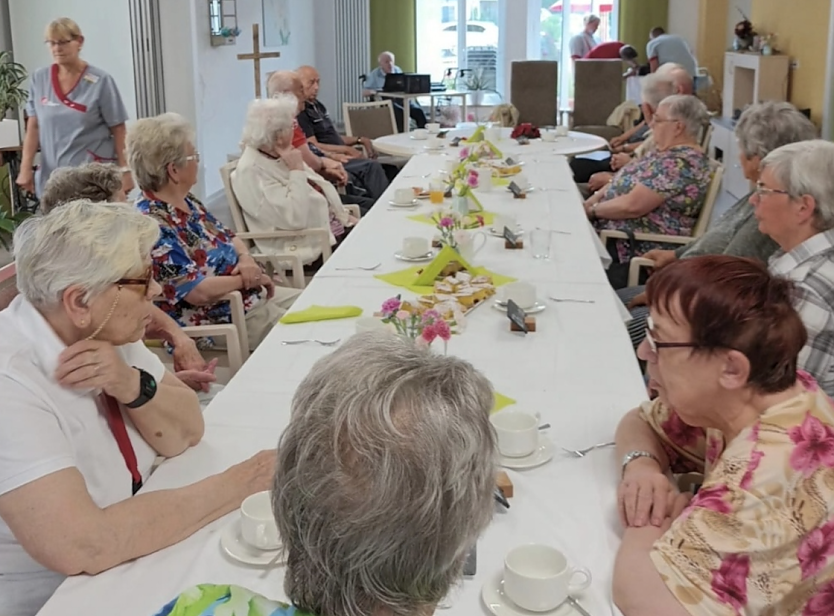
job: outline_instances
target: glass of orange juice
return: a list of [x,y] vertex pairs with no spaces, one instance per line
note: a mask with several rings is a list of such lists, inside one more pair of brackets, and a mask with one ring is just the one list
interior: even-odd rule
[[430,203],[437,205],[443,203],[445,190],[445,184],[440,180],[433,180],[430,182],[429,193]]

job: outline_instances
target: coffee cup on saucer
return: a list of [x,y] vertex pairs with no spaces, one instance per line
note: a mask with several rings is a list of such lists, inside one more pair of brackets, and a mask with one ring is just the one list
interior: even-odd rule
[[404,257],[416,258],[425,256],[430,250],[430,243],[428,239],[421,237],[407,237],[403,239],[401,251]]
[[427,139],[429,135],[429,130],[422,128],[424,129],[416,129],[411,132],[412,138],[418,140],[423,140]]
[[528,309],[535,305],[537,298],[536,290],[535,286],[527,282],[521,281],[513,281],[501,287],[501,298],[503,302],[514,301],[517,305],[523,309]]
[[271,491],[263,491],[251,495],[244,500],[240,507],[241,521],[241,535],[245,542],[261,550],[273,550],[280,547],[280,538],[271,505]]
[[506,410],[491,415],[490,420],[496,432],[499,452],[502,456],[510,458],[522,458],[533,454],[539,446],[539,432],[538,427],[540,419],[538,415],[516,410]]
[[550,546],[539,544],[530,544],[514,548],[505,556],[504,563],[503,590],[511,601],[523,609],[536,612],[545,612],[553,610],[563,603],[567,598],[585,589],[590,585],[592,577],[589,569],[569,565],[567,558],[560,550]]
[[528,190],[530,187],[530,182],[527,176],[523,173],[517,173],[513,179],[516,185],[523,190]]
[[429,136],[427,146],[430,149],[439,149],[443,147],[442,141],[436,136]]
[[518,225],[516,218],[512,215],[500,214],[495,216],[494,221],[493,230],[499,233],[503,234],[504,228],[508,228],[515,233]]
[[394,193],[394,201],[398,204],[408,204],[414,202],[414,191],[410,188],[397,188]]
[[440,130],[441,126],[440,123],[433,122],[431,123],[427,123],[425,126],[426,130],[431,134],[437,134]]
[[559,125],[555,128],[555,132],[556,136],[561,137],[567,136],[569,133],[569,129],[567,126],[563,125]]
[[548,129],[541,131],[541,140],[544,142],[554,142],[557,138],[557,133],[552,130]]

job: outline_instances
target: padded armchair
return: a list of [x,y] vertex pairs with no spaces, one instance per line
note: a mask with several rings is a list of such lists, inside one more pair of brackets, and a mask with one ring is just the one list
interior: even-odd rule
[[623,65],[621,60],[589,60],[579,59],[574,64],[575,85],[574,94],[574,108],[572,116],[573,130],[594,134],[609,140],[621,134],[622,130],[618,126],[607,126],[607,120],[616,107],[624,101]]
[[511,91],[510,102],[518,111],[518,123],[530,123],[536,126],[552,126],[557,124],[558,96],[558,63],[554,61],[538,61],[527,60],[511,62]]

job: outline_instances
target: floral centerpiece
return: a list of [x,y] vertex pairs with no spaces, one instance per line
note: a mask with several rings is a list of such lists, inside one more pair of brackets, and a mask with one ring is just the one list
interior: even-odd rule
[[462,312],[457,312],[451,320],[444,319],[438,311],[433,309],[425,309],[401,300],[402,296],[398,295],[385,301],[382,306],[381,311],[383,316],[382,322],[393,326],[398,334],[411,339],[417,344],[423,346],[429,346],[438,338],[444,342],[444,353],[446,350],[446,345],[450,339],[455,327],[462,327],[464,319]]
[[511,139],[517,139],[520,137],[525,137],[529,139],[540,138],[540,130],[531,123],[521,123],[514,128],[511,134]]
[[435,223],[436,228],[440,231],[440,236],[439,241],[441,245],[448,246],[457,250],[460,243],[464,241],[468,231],[484,226],[484,218],[480,215],[470,216],[451,211],[437,213],[432,219]]
[[774,51],[775,47],[776,33],[768,33],[760,35],[760,50],[763,55],[771,55]]
[[[479,183],[479,173],[476,169],[464,167],[460,172],[453,174],[453,188],[456,204],[455,208],[458,213],[462,215],[467,215],[470,211],[482,211],[483,207],[475,195],[473,189],[478,187]],[[474,207],[469,207],[470,200]]]

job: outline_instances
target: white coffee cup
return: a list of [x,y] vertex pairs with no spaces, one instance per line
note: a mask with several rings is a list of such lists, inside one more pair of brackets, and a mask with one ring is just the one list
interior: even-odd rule
[[397,188],[394,193],[394,201],[399,204],[403,204],[412,203],[415,198],[413,190],[409,188]]
[[519,173],[515,175],[515,176],[511,178],[520,189],[524,190],[529,189],[530,185],[529,178],[523,173]]
[[458,158],[452,157],[447,160],[445,164],[445,172],[452,173],[460,166],[461,162]]
[[506,410],[494,414],[489,418],[496,432],[499,452],[503,456],[510,458],[518,458],[528,456],[535,452],[539,444],[539,415],[516,410]]
[[516,218],[511,215],[500,214],[495,216],[493,229],[499,233],[503,234],[505,226],[515,233],[518,225]]
[[478,187],[481,192],[489,192],[493,190],[493,171],[491,167],[482,167],[478,169],[479,179]]
[[431,149],[437,149],[442,148],[443,144],[441,139],[435,136],[430,136],[428,139],[427,147]]
[[413,138],[419,140],[423,140],[427,139],[429,135],[429,131],[426,129],[416,129],[410,132]]
[[428,123],[424,126],[430,134],[435,134],[439,132],[441,127],[440,123],[432,122],[433,123]]
[[559,137],[567,136],[569,132],[569,128],[567,126],[563,125],[558,125],[555,129],[556,136],[561,136]]
[[425,256],[430,251],[430,243],[428,239],[421,237],[407,237],[403,239],[401,252],[404,256],[413,258]]
[[506,302],[510,300],[514,301],[518,306],[524,309],[532,307],[536,303],[537,297],[535,286],[530,283],[523,281],[513,281],[501,287],[502,300]]
[[241,535],[248,544],[263,550],[272,550],[280,547],[280,538],[271,505],[271,491],[263,491],[251,495],[244,500],[240,507],[241,521]]
[[387,324],[382,322],[381,318],[373,317],[361,317],[356,320],[355,327],[355,331],[357,334],[369,331],[374,331],[386,328]]
[[501,127],[497,126],[492,126],[485,129],[484,136],[486,139],[494,144],[496,142],[500,140],[501,136]]
[[[589,587],[592,577],[590,571],[583,567],[570,566],[564,554],[555,548],[539,544],[531,544],[513,548],[504,559],[503,590],[511,601],[523,609],[536,612],[551,611],[564,602],[569,596]],[[580,581],[573,581],[581,576]]]
[[550,130],[541,131],[541,138],[543,142],[554,142],[557,138],[557,132]]

